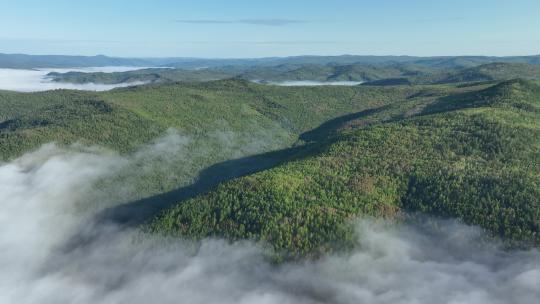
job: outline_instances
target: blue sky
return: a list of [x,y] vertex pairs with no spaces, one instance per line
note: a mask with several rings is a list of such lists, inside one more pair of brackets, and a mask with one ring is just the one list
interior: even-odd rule
[[0,0],[0,52],[7,53],[105,55],[147,57],[184,56],[199,57],[256,57],[312,54],[317,55],[357,54],[372,55],[516,55],[540,54],[540,1],[536,0],[438,0],[380,0],[376,1],[350,0],[253,0],[249,1],[229,0],[218,1],[146,0]]

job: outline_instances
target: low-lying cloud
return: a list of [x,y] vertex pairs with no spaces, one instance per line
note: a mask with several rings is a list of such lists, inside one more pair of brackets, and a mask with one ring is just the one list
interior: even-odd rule
[[[47,145],[39,150],[0,166],[0,283],[0,303],[305,303],[537,303],[540,298],[540,256],[538,251],[504,251],[496,244],[483,241],[482,231],[451,221],[427,220],[412,224],[399,224],[361,219],[358,224],[359,247],[351,252],[325,257],[317,261],[290,263],[277,266],[267,262],[263,249],[251,242],[229,243],[218,240],[207,240],[199,244],[147,237],[135,230],[127,230],[112,226],[91,226],[92,213],[81,212],[81,205],[95,203],[96,196],[95,182],[112,175],[129,164],[133,160],[94,149],[65,149],[52,145]],[[66,246],[83,225],[94,230],[97,237],[93,242],[76,246]],[[156,153],[155,157],[186,144],[178,137],[169,145],[166,138],[156,142],[156,149],[146,148],[139,153]],[[118,184],[115,191],[121,191],[122,184]]]
[[93,91],[105,91],[120,87],[124,87],[144,84],[144,82],[135,82],[115,84],[104,84],[88,83],[80,84],[56,82],[47,77],[47,73],[54,72],[64,73],[71,71],[92,73],[93,72],[120,72],[132,70],[143,69],[132,67],[91,67],[87,68],[53,69],[37,69],[33,70],[15,69],[8,69],[0,68],[0,90],[7,90],[23,92],[33,92],[60,89],[86,90]]

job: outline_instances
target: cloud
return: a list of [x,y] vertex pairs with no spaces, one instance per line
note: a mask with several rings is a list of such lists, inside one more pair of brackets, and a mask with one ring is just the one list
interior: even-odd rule
[[0,68],[0,90],[8,90],[24,92],[32,92],[59,89],[87,90],[92,91],[104,91],[113,89],[118,87],[122,87],[145,84],[143,82],[133,82],[108,85],[104,84],[87,83],[81,84],[55,82],[45,76],[50,72],[58,72],[63,73],[71,71],[88,72],[119,72],[132,70],[143,69],[142,67],[90,67],[88,68],[58,69],[21,70],[23,69],[6,69]]
[[[537,303],[540,296],[540,253],[536,251],[506,251],[486,240],[480,230],[454,221],[424,219],[408,224],[402,224],[364,219],[357,224],[359,246],[351,252],[324,257],[319,260],[277,265],[268,262],[264,250],[256,244],[248,242],[229,243],[221,240],[206,240],[198,244],[173,239],[149,237],[136,230],[126,230],[119,227],[90,224],[92,213],[81,212],[81,205],[94,204],[96,199],[94,183],[121,170],[134,160],[94,149],[80,148],[76,151],[48,145],[0,167],[0,270],[0,303],[166,303],[385,303],[502,303]],[[185,145],[185,140],[169,134],[156,142],[154,147],[147,147],[135,154],[135,160],[147,153],[151,160]],[[77,246],[65,246],[81,226],[93,230],[98,237],[92,242]],[[120,191],[125,186],[118,183],[113,191]],[[226,141],[230,136],[221,135]]]
[[310,21],[295,19],[269,18],[271,19],[239,19],[233,20],[211,19],[185,19],[175,20],[179,23],[192,24],[242,24],[251,25],[274,26],[284,26],[298,24],[307,23]]

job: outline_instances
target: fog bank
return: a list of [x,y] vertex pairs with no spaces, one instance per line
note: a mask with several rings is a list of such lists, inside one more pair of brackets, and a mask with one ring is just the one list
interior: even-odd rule
[[[80,204],[94,204],[98,195],[92,185],[99,180],[115,174],[143,153],[160,155],[185,144],[180,139],[167,135],[175,140],[170,144],[168,137],[157,141],[154,148],[146,148],[131,158],[122,157],[93,148],[63,149],[50,144],[11,162],[0,165],[0,275],[0,303],[262,303],[537,303],[540,298],[540,256],[538,251],[504,251],[496,244],[483,242],[482,231],[453,221],[427,220],[402,225],[365,219],[358,221],[357,227],[360,246],[350,253],[329,256],[317,261],[272,265],[266,260],[264,250],[250,242],[230,244],[219,240],[207,240],[198,246],[177,240],[144,239],[136,230],[122,230],[112,226],[93,227],[88,221],[92,214],[81,211]],[[81,247],[65,247],[80,228],[93,229],[98,239]],[[122,191],[123,185],[119,184],[114,191]]]
[[142,69],[133,67],[90,67],[87,68],[53,69],[37,69],[33,70],[15,69],[8,69],[0,68],[0,90],[7,90],[23,92],[33,92],[60,89],[86,90],[93,91],[104,91],[113,89],[119,87],[124,87],[144,84],[144,82],[135,82],[116,84],[101,84],[89,83],[79,84],[55,82],[48,78],[47,73],[54,72],[64,73],[72,71],[81,72],[105,72],[109,73],[114,72],[119,72]]

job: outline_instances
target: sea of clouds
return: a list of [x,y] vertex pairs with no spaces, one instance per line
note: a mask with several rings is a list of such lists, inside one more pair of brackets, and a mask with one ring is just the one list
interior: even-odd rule
[[65,69],[10,69],[0,68],[0,90],[7,90],[23,92],[33,92],[60,89],[86,90],[93,91],[104,91],[119,87],[124,87],[144,84],[144,82],[135,82],[115,84],[101,84],[89,83],[79,84],[56,82],[46,76],[51,72],[65,73],[70,71],[91,73],[96,72],[105,72],[107,73],[128,71],[142,69],[141,67],[118,67],[112,66],[110,67],[67,68]]
[[[0,90],[6,90],[22,92],[35,92],[59,89],[66,89],[96,91],[107,91],[115,88],[132,86],[145,84],[145,82],[132,82],[113,84],[83,83],[79,84],[54,81],[46,75],[52,72],[64,73],[71,72],[82,72],[87,73],[102,72],[106,73],[132,71],[133,70],[145,69],[148,67],[132,67],[110,66],[108,67],[65,68],[35,69],[18,69],[0,68]],[[358,81],[330,81],[326,82],[316,81],[286,81],[280,82],[254,81],[254,82],[280,86],[354,86],[363,83]]]
[[[317,260],[275,265],[269,262],[263,249],[252,242],[229,243],[221,240],[206,240],[197,245],[181,241],[147,238],[134,228],[126,229],[113,225],[93,222],[93,215],[100,210],[80,207],[90,204],[103,195],[93,186],[97,181],[115,174],[146,153],[150,159],[170,152],[170,147],[183,146],[183,139],[170,134],[155,142],[156,148],[147,147],[131,156],[122,157],[96,148],[63,148],[50,144],[7,163],[0,164],[0,303],[251,303],[532,303],[538,303],[540,298],[540,255],[538,251],[505,251],[493,242],[485,242],[481,230],[452,221],[428,219],[407,224],[398,224],[361,218],[357,225],[359,246],[351,252],[327,256]],[[90,231],[96,236],[91,241],[77,242],[78,231]],[[122,192],[122,183],[110,188]]]

